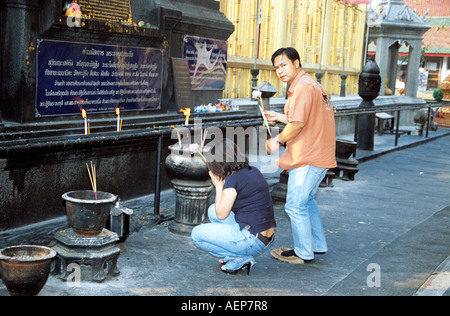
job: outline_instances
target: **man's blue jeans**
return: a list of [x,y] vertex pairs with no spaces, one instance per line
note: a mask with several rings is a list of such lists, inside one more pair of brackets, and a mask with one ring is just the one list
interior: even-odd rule
[[217,257],[226,258],[226,260],[235,259],[243,257],[256,255],[262,252],[265,248],[264,243],[246,229],[240,229],[239,224],[235,221],[235,217],[232,211],[226,219],[222,220],[217,218],[215,210],[215,204],[212,204],[208,209],[208,215],[211,223],[203,224],[195,227],[191,234],[192,239],[195,244],[202,249]]
[[314,252],[327,252],[327,246],[321,217],[315,197],[314,197],[320,183],[326,175],[327,169],[307,165],[307,166],[289,170],[289,176],[285,208],[286,213],[290,217],[296,255],[302,259],[306,260],[310,260],[314,258]]

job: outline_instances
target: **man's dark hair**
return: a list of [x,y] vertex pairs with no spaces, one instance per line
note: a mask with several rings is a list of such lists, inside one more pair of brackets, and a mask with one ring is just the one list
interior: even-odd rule
[[299,60],[299,64],[301,68],[302,67],[299,54],[297,50],[296,49],[291,47],[286,47],[288,48],[281,48],[276,51],[272,56],[271,60],[273,65],[274,65],[274,62],[275,58],[283,54],[285,54],[293,63],[295,60]]

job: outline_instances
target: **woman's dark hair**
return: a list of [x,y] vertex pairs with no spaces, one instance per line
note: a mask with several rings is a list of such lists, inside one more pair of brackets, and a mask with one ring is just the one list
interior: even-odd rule
[[287,48],[281,48],[276,51],[272,56],[271,60],[273,65],[274,65],[274,62],[275,58],[283,54],[285,54],[293,63],[295,60],[299,60],[299,64],[301,68],[302,67],[299,54],[297,50],[295,48],[289,47]]
[[222,148],[218,148],[219,144],[214,146],[213,151],[222,150],[223,154],[219,159],[215,159],[211,161],[206,163],[208,168],[211,172],[222,180],[224,180],[229,176],[235,172],[243,168],[250,168],[248,159],[239,149],[234,142],[229,139],[225,138],[222,144]]

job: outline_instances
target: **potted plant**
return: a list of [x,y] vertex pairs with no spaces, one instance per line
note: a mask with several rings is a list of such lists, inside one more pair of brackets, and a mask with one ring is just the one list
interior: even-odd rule
[[433,98],[437,101],[439,102],[442,101],[444,93],[443,95],[443,93],[441,89],[435,89],[433,92]]

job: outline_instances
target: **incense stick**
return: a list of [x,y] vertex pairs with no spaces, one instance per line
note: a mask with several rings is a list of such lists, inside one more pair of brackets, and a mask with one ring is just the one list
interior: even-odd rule
[[201,133],[201,148],[202,152],[204,150],[204,146],[206,139],[207,133],[208,133],[207,129],[203,130],[202,128]]
[[267,130],[270,136],[272,137],[268,121],[264,113],[264,110],[262,106],[262,101],[261,97],[262,93],[260,90],[253,90],[252,94],[252,98],[257,99],[257,105],[260,111],[263,118],[265,125],[266,123]]
[[182,144],[180,132],[175,126],[171,125],[171,128],[175,129],[177,133],[178,141],[180,149],[182,148]]
[[[90,171],[89,166],[86,162],[86,165],[89,176],[91,182],[92,188],[94,192],[95,198],[97,201],[97,188],[96,177],[96,173],[95,164],[94,166],[91,160],[91,169]],[[91,172],[92,169],[92,174]]]
[[262,115],[264,122],[266,125],[267,130],[270,136],[272,137],[272,136],[269,125],[268,121],[264,113],[264,112],[263,108],[259,105],[258,106],[260,111]]

